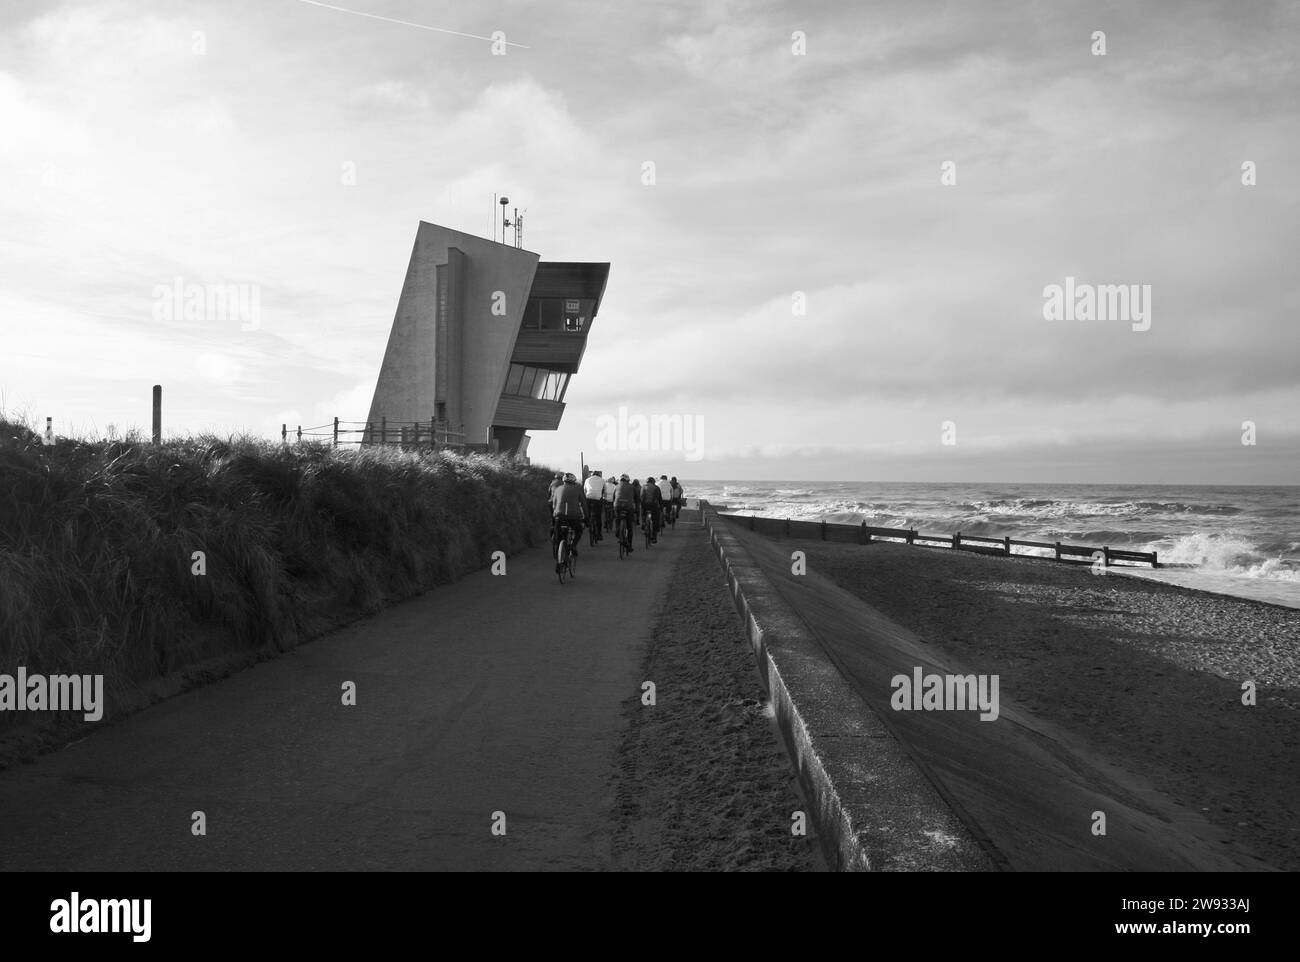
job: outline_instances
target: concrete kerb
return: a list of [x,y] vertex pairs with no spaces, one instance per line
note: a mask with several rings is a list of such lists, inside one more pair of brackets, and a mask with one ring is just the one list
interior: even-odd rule
[[755,655],[759,672],[772,702],[782,740],[812,810],[808,815],[829,865],[837,871],[989,869],[989,862],[897,742],[853,690],[738,540],[727,531],[716,511],[703,504],[702,516]]

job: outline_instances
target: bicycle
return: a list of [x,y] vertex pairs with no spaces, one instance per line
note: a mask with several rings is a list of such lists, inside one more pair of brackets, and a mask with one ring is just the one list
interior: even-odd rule
[[620,561],[632,553],[632,519],[630,514],[624,514],[617,519],[619,548],[619,555]]
[[645,539],[645,546],[647,550],[654,542],[654,522],[653,513],[647,509],[642,512],[642,527]]
[[556,571],[560,584],[564,584],[566,572],[570,578],[576,577],[576,558],[574,552],[574,530],[569,524],[563,524],[563,537],[558,543],[556,551]]
[[676,504],[670,502],[665,508],[665,524],[675,530],[675,523],[677,519],[677,508]]

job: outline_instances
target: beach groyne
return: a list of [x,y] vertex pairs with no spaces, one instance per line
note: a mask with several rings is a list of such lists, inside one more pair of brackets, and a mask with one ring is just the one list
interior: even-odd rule
[[[1104,567],[1141,564],[1157,570],[1160,566],[1157,552],[1115,548],[1105,545],[1083,545],[1011,538],[964,535],[959,531],[950,535],[926,534],[915,529],[870,526],[863,522],[859,524],[774,518],[762,516],[725,514],[721,516],[733,523],[745,525],[749,530],[771,538],[816,539],[840,543],[870,544],[874,540],[898,541],[911,545],[941,547],[1007,557],[1037,557],[1067,563],[1092,565],[1099,564]],[[1028,548],[1030,552],[1018,552],[1016,548]]]
[[997,866],[874,712],[864,703],[719,514],[706,502],[697,502],[697,510],[723,570],[775,713],[777,726],[811,810],[808,814],[829,867],[842,871],[987,871]]

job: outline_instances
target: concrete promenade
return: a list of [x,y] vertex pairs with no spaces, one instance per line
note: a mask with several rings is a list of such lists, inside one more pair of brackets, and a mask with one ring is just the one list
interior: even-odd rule
[[[1019,709],[1012,693],[1002,692],[1000,717],[994,722],[982,722],[974,711],[906,712],[892,710],[890,679],[897,674],[910,676],[916,666],[942,674],[972,674],[976,670],[936,648],[812,570],[802,575],[791,574],[791,551],[804,548],[812,558],[821,542],[774,541],[748,531],[742,524],[724,523],[722,528],[744,548],[745,564],[756,565],[799,627],[789,630],[816,640],[864,704],[892,732],[921,771],[1003,868],[1014,870],[1125,871],[1207,871],[1268,870],[1268,864],[1251,854],[1227,846],[1224,834],[1198,812],[1154,790],[1140,772],[1123,770],[1072,733]],[[1106,813],[1107,835],[1099,838],[1090,832],[1094,812]],[[854,786],[847,780],[834,785],[841,794]],[[877,801],[860,809],[869,814]]]
[[[577,579],[560,586],[546,550],[534,549],[509,559],[505,577],[483,570],[216,683],[169,700],[29,764],[0,773],[0,870],[570,870],[610,868],[612,771],[627,702],[638,697],[645,644],[676,557],[687,538],[701,537],[698,523],[678,526],[653,548],[620,562],[613,542],[581,549]],[[340,703],[345,680],[357,685],[356,707]],[[193,812],[206,816],[206,837],[191,834]],[[506,835],[492,835],[493,812],[505,812]]]

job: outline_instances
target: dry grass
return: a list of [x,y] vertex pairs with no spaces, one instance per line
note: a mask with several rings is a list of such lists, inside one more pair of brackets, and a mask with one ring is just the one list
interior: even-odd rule
[[[543,495],[551,472],[510,459],[306,445],[287,447],[250,437],[197,436],[153,446],[137,435],[110,441],[62,440],[49,447],[27,426],[0,419],[0,672],[104,673],[109,715],[134,689],[179,670],[235,651],[283,651],[331,626],[362,615],[488,564],[493,550],[510,554],[546,539],[548,522]],[[30,720],[30,714],[5,712],[0,717],[0,733]],[[206,553],[206,575],[192,574],[193,552]]]

